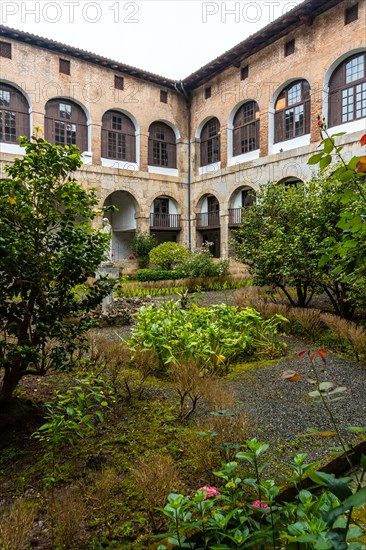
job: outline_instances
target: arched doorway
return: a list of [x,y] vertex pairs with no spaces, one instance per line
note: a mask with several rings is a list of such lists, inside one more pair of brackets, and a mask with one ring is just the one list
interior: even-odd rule
[[119,261],[128,258],[132,251],[132,245],[136,232],[136,202],[132,195],[125,191],[115,191],[107,197],[104,203],[105,207],[115,206],[115,211],[109,212],[104,216],[108,218],[112,228],[111,257],[113,261]]

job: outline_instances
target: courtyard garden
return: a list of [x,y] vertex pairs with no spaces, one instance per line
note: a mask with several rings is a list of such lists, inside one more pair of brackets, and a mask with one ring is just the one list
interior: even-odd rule
[[[99,215],[95,193],[83,191],[72,175],[81,162],[77,149],[52,146],[39,137],[23,141],[27,155],[9,167],[1,188],[0,245],[1,395],[0,410],[0,549],[101,549],[162,550],[180,548],[223,550],[228,549],[362,550],[366,548],[366,340],[364,187],[362,157],[346,161],[321,120],[322,148],[308,161],[322,170],[306,188],[285,189],[270,184],[260,192],[258,205],[247,213],[232,245],[243,266],[240,273],[229,275],[229,261],[213,262],[207,247],[191,253],[172,242],[158,246],[144,234],[137,237],[135,255],[142,265],[131,280],[122,276],[116,285],[104,277],[90,281],[105,256],[109,236],[92,228],[90,220]],[[111,291],[119,302],[136,304],[124,322],[100,323],[99,301]],[[340,161],[329,171],[333,155]]]

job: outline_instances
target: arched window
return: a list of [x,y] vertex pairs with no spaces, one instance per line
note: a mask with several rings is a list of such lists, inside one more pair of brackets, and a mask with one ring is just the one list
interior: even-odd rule
[[204,166],[220,161],[220,138],[219,134],[220,130],[220,124],[218,118],[212,118],[204,125],[201,132],[200,155],[200,165]]
[[72,145],[77,145],[81,151],[88,151],[87,126],[86,115],[81,107],[71,101],[64,99],[54,99],[47,102],[46,106],[45,121],[45,139],[53,144],[61,146]]
[[235,156],[255,150],[259,148],[259,109],[258,104],[254,101],[250,101],[243,104],[238,110],[234,118],[233,125],[233,156]]
[[15,144],[17,143],[17,137],[24,135],[29,137],[30,133],[29,110],[29,106],[27,101],[21,93],[10,85],[0,83],[0,142],[4,143]]
[[346,123],[366,117],[366,53],[361,53],[347,59],[340,64],[333,73],[329,82],[329,118],[328,122],[330,127]]
[[278,97],[275,106],[275,143],[295,138],[310,133],[310,88],[309,83],[305,80],[298,80],[285,87]]
[[104,114],[102,121],[102,141],[101,143],[102,157],[112,159],[132,162],[136,162],[136,147],[135,128],[131,120],[125,115],[117,111],[109,111]]
[[150,166],[156,166],[170,168],[176,168],[176,137],[174,131],[166,124],[162,122],[155,122],[150,125],[149,132],[149,139],[148,162]]

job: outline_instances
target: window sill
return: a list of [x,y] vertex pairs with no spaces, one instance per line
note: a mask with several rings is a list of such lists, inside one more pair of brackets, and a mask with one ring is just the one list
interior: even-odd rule
[[305,135],[289,140],[284,141],[273,144],[270,147],[270,154],[276,154],[281,152],[306,146],[310,144],[310,133]]
[[170,168],[155,166],[150,166],[149,164],[148,168],[148,172],[162,175],[177,176],[178,176],[178,169],[174,168]]
[[365,129],[366,121],[365,117],[360,119],[356,120],[339,125],[331,127],[328,127],[328,131],[330,135],[341,132],[347,132],[347,135],[348,134],[359,131],[364,131]]
[[19,145],[17,144],[12,144],[8,143],[0,142],[0,152],[3,153],[8,153],[13,154],[24,155],[25,153],[25,149]]
[[106,167],[136,171],[138,170],[138,166],[137,163],[126,161],[120,161],[122,160],[103,158],[102,156],[101,161],[102,166]]
[[88,151],[86,151],[82,153],[82,162],[84,165],[91,164],[92,164],[92,153]]
[[258,159],[260,156],[260,149],[258,149],[245,153],[234,156],[230,156],[229,159],[228,166],[233,166],[253,160]]

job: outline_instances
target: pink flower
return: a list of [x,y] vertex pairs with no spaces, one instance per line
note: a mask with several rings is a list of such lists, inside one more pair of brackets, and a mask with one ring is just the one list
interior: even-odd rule
[[268,504],[264,503],[260,503],[262,502],[259,500],[257,500],[252,503],[252,505],[253,507],[260,508],[264,509],[269,507]]
[[209,499],[213,497],[221,494],[216,487],[212,486],[204,486],[200,488],[199,487],[198,491],[206,491],[206,496],[205,494],[204,500]]

